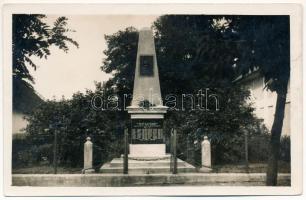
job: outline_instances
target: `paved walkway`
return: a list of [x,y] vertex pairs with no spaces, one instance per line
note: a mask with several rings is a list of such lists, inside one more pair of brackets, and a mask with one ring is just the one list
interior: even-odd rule
[[[76,187],[80,186],[83,187],[115,187],[138,186],[188,186],[192,185],[215,186],[221,185],[230,186],[265,186],[266,173],[192,173],[180,173],[175,175],[171,174],[135,174],[131,175],[117,174],[56,174],[58,175],[50,174],[16,174],[12,175],[12,186],[62,186],[67,187],[71,186]],[[291,174],[279,174],[278,181],[280,186],[290,186]]]

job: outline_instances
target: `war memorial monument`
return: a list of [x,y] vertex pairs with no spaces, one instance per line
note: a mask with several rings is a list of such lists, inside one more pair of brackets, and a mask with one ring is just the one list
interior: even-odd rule
[[[158,173],[171,173],[171,165],[174,165],[174,161],[177,168],[177,172],[195,172],[195,167],[180,159],[172,160],[171,157],[171,152],[166,154],[166,149],[165,136],[163,126],[163,120],[168,108],[163,105],[160,86],[157,60],[152,30],[148,28],[142,28],[139,33],[138,48],[137,53],[134,83],[133,94],[131,105],[127,109],[130,116],[129,138],[128,169],[128,173],[141,173],[145,174]],[[100,170],[103,173],[122,173],[124,162],[124,155],[123,158],[115,158],[109,163],[103,165]]]

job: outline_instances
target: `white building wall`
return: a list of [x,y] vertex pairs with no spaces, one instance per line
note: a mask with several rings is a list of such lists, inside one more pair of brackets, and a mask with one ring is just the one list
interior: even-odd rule
[[[264,78],[258,75],[256,76],[247,79],[243,84],[250,90],[251,94],[250,100],[252,104],[255,109],[255,115],[259,118],[263,119],[265,125],[268,129],[270,132],[272,127],[274,119],[275,109],[276,104],[277,96],[276,92],[272,92],[263,87],[265,86],[264,82]],[[288,90],[286,104],[285,108],[285,112],[282,131],[282,136],[286,136],[285,135],[289,136],[290,134],[290,87],[289,85]]]
[[28,124],[27,120],[24,119],[24,116],[26,115],[19,113],[13,112],[12,121],[12,133],[15,134],[20,134],[26,132],[22,129],[26,128],[27,124]]

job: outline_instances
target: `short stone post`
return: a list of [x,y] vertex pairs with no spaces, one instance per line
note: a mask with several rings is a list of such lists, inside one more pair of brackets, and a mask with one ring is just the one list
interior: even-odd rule
[[208,172],[212,171],[211,166],[211,146],[210,141],[209,141],[207,136],[204,136],[204,138],[201,144],[201,156],[202,166],[200,170],[202,172]]
[[84,167],[82,171],[84,173],[90,173],[94,172],[94,169],[92,168],[93,148],[93,142],[92,144],[91,139],[92,138],[88,137],[85,139],[87,140],[84,145]]

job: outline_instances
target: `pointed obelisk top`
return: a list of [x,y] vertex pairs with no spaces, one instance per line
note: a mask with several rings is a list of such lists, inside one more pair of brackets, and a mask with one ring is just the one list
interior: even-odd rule
[[136,109],[142,107],[143,102],[149,103],[151,109],[157,109],[161,108],[163,109],[167,108],[163,106],[161,95],[159,78],[158,67],[155,48],[154,40],[153,36],[153,32],[150,28],[144,27],[139,32],[139,36],[137,53],[135,73],[134,82],[133,95],[132,104],[129,108],[129,112],[132,109]]

